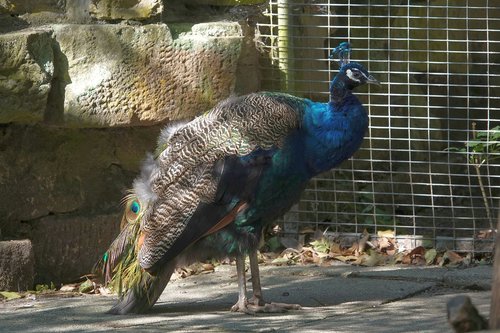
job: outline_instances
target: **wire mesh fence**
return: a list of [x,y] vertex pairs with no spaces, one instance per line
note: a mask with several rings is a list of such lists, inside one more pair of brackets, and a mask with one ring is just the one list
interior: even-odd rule
[[362,63],[382,83],[382,87],[363,87],[356,92],[368,110],[371,124],[362,148],[339,168],[314,179],[297,205],[284,217],[285,233],[297,234],[306,226],[341,234],[355,234],[366,230],[375,234],[381,230],[392,229],[399,238],[412,240],[412,245],[421,244],[460,251],[491,252],[493,244],[489,230],[494,229],[499,212],[500,184],[500,2],[489,0],[445,0],[427,1],[377,0],[365,1],[343,0],[271,0],[267,12],[267,22],[259,24],[258,44],[261,49],[264,89],[281,90],[320,101],[328,101],[328,84],[338,69],[338,63],[328,59],[329,52],[342,41],[349,41],[353,48],[351,59]]

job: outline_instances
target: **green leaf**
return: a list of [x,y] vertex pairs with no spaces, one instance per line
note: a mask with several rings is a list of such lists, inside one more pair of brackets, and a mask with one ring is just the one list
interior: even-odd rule
[[471,148],[474,152],[479,153],[483,152],[485,151],[485,147],[484,142],[474,141],[472,141],[468,143],[467,146]]
[[449,147],[445,149],[445,151],[456,152],[466,152],[466,148],[450,147]]
[[38,293],[43,293],[47,292],[54,291],[57,289],[52,281],[50,284],[50,286],[45,284],[37,284],[35,287],[35,291]]
[[486,138],[488,137],[488,133],[485,131],[478,131],[476,134],[476,138],[479,139]]
[[437,255],[437,251],[434,249],[430,249],[426,251],[424,256],[425,256],[426,263],[429,265],[433,264],[434,261]]
[[269,238],[266,243],[267,246],[270,252],[275,252],[279,249],[283,247],[280,241],[279,237],[275,236],[270,238]]
[[500,139],[500,126],[498,126],[491,130],[493,131],[490,135],[490,140],[497,141],[499,141]]
[[314,241],[310,243],[313,247],[314,250],[321,253],[328,253],[330,249],[330,245],[327,239],[323,238],[324,239]]
[[79,288],[79,292],[83,293],[87,293],[93,290],[94,288],[92,281],[91,281],[87,279],[87,280],[82,283]]
[[0,291],[0,295],[9,300],[17,299],[22,297],[19,293],[15,292],[5,291]]
[[272,264],[280,265],[287,264],[289,260],[289,259],[281,257],[280,257],[278,258],[277,258],[271,261]]

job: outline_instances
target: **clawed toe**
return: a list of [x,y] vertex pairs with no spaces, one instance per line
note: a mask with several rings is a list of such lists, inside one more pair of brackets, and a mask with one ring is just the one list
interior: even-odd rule
[[253,315],[257,313],[283,313],[289,310],[297,310],[301,309],[301,306],[297,304],[277,303],[272,302],[270,303],[259,304],[255,304],[251,302],[246,302],[243,304],[237,303],[231,307],[231,312],[242,312],[247,314],[251,314]]
[[231,307],[231,312],[240,312],[253,315],[254,313],[255,315],[255,311],[252,310],[249,306],[248,302],[246,301],[244,302],[239,302],[235,304]]
[[245,266],[244,256],[240,255],[236,257],[236,265],[238,281],[238,302],[230,308],[232,312],[242,312],[247,314],[266,313],[281,313],[286,312],[289,310],[297,310],[301,309],[301,306],[297,304],[275,303],[274,302],[268,303],[264,301],[260,280],[257,253],[255,250],[249,254],[250,268],[252,276],[251,280],[252,282],[253,296],[249,299],[247,299],[246,294],[247,290],[246,289]]

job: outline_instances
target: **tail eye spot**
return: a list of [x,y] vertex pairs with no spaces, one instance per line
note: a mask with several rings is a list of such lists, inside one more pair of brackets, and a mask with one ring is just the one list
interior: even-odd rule
[[130,207],[131,211],[136,214],[140,211],[140,205],[137,201],[133,201]]

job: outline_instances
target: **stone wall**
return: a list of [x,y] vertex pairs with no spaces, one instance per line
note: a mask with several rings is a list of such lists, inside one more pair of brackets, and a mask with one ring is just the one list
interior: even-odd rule
[[[67,1],[63,0],[0,0],[0,202],[0,289],[30,289],[33,283],[70,282],[91,271],[92,266],[117,234],[120,220],[120,200],[130,186],[147,151],[154,149],[157,135],[164,124],[179,119],[190,119],[206,111],[219,101],[233,94],[241,94],[259,90],[258,62],[253,40],[253,29],[241,15],[235,18],[229,7],[219,7],[211,1],[201,1],[195,10],[179,1],[141,0],[128,1],[94,0]],[[20,273],[11,267],[24,267],[23,274],[34,275],[34,280],[24,279],[22,285],[13,285],[11,277]]]
[[1,110],[0,123],[37,123],[42,122],[65,127],[96,127],[145,126],[182,118],[189,118],[211,107],[217,101],[231,94],[234,89],[237,69],[243,38],[241,26],[236,22],[194,24],[190,30],[179,35],[174,39],[167,24],[153,24],[132,26],[123,24],[60,24],[7,33],[0,36],[0,71],[3,75],[0,85]]

